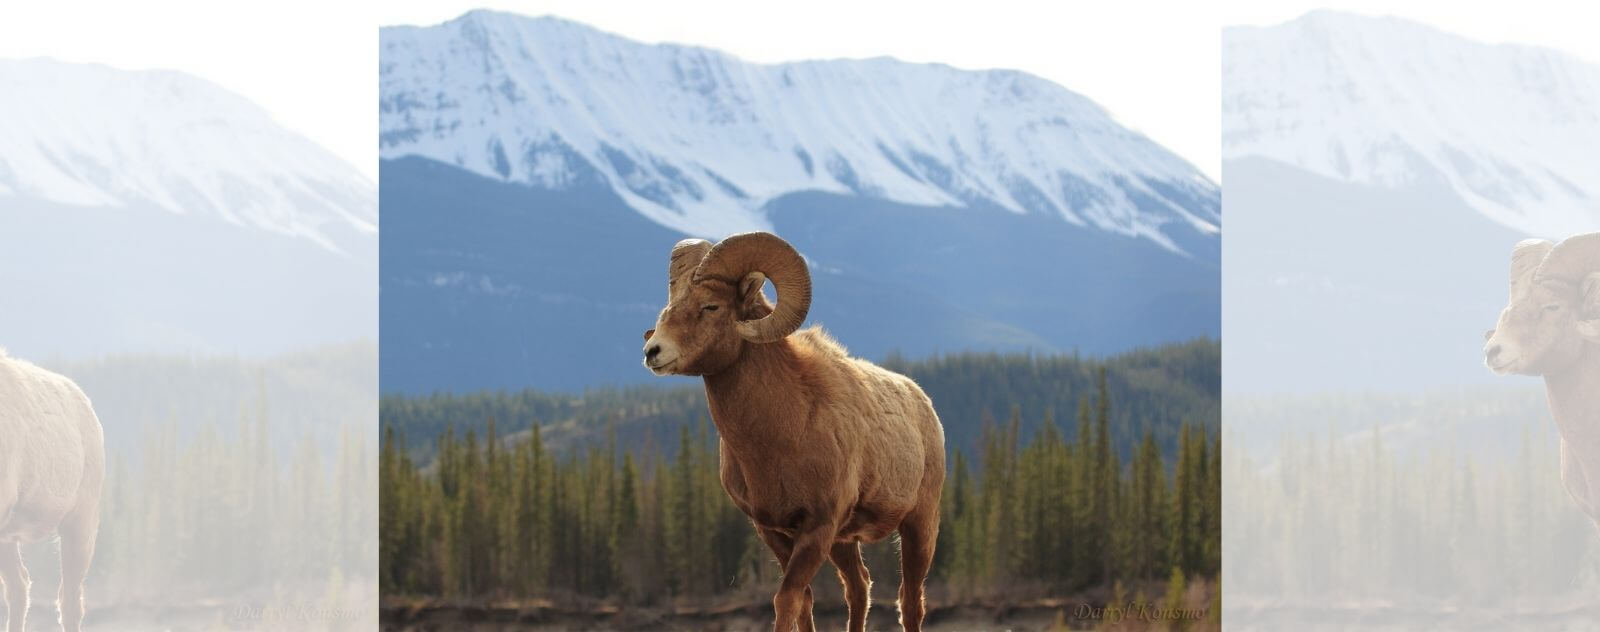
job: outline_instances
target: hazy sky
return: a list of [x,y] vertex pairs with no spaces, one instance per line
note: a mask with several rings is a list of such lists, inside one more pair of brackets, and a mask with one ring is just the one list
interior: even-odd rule
[[[646,42],[668,41],[714,47],[759,63],[815,58],[891,55],[909,61],[938,61],[965,68],[1015,68],[1043,76],[1101,103],[1122,122],[1179,153],[1216,179],[1219,168],[1219,27],[1230,24],[1269,24],[1293,18],[1324,3],[1247,0],[1219,6],[1188,2],[1017,2],[1005,0],[954,3],[821,0],[780,4],[722,1],[627,2],[563,1],[497,2],[429,0],[242,3],[184,0],[120,2],[8,2],[0,11],[0,57],[49,56],[69,61],[94,61],[124,68],[169,68],[190,72],[240,93],[264,106],[280,123],[315,140],[352,162],[370,177],[376,177],[377,25],[434,24],[481,5],[531,15],[556,14]],[[1525,0],[1498,6],[1372,1],[1338,2],[1334,6],[1368,14],[1391,14],[1426,22],[1476,39],[1537,44],[1566,50],[1591,61],[1600,60],[1600,38],[1593,37],[1593,21],[1582,19],[1584,4]]]

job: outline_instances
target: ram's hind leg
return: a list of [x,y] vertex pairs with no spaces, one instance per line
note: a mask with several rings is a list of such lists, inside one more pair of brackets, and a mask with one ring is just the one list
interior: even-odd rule
[[924,582],[931,567],[939,524],[938,506],[934,504],[930,507],[920,507],[907,516],[899,527],[902,576],[899,592],[899,605],[902,629],[906,632],[920,632],[925,612]]
[[58,606],[60,614],[60,622],[64,632],[79,632],[85,611],[83,589],[95,548],[98,529],[98,503],[86,500],[65,517],[58,529],[60,536],[61,582],[58,594]]
[[[793,549],[793,541],[790,537],[779,532],[757,527],[758,535],[773,552],[786,577],[788,576],[789,564]],[[808,581],[803,594],[803,602],[798,620],[798,626],[799,632],[815,632],[813,612],[814,597]]]
[[20,544],[15,542],[0,542],[0,585],[3,585],[5,600],[8,608],[7,627],[8,632],[21,632],[24,628],[24,623],[29,599],[28,594],[30,581],[20,553]]
[[830,551],[830,558],[837,569],[843,587],[848,608],[849,632],[865,632],[865,624],[870,606],[870,575],[861,557],[859,542],[835,543]]

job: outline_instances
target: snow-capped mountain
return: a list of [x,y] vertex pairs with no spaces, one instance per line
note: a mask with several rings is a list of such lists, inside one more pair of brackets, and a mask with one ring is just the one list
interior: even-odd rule
[[1093,101],[1038,77],[1010,70],[967,71],[936,64],[911,64],[888,58],[753,64],[711,49],[668,44],[647,45],[557,18],[532,18],[481,10],[433,27],[391,27],[381,30],[381,155],[385,160],[418,155],[498,180],[560,190],[595,180],[606,184],[632,208],[655,222],[685,234],[711,237],[772,226],[763,207],[786,194],[815,190],[924,206],[994,206],[1020,214],[1046,214],[1076,225],[1149,240],[1181,253],[1192,240],[1214,243],[1221,224],[1217,187],[1196,168],[1138,133],[1125,129]]
[[1481,44],[1403,20],[1315,12],[1278,26],[1229,28],[1223,32],[1223,169],[1228,188],[1229,235],[1224,243],[1223,322],[1230,333],[1223,353],[1227,389],[1234,392],[1407,391],[1507,382],[1483,368],[1483,331],[1494,324],[1506,301],[1506,262],[1515,243],[1530,236],[1555,239],[1600,228],[1600,74],[1595,66],[1559,53],[1521,46]]
[[194,76],[172,71],[125,71],[99,65],[64,63],[46,59],[0,61],[0,207],[29,200],[84,207],[150,206],[184,216],[213,216],[231,224],[309,240],[323,248],[347,254],[353,250],[374,248],[378,220],[374,183],[322,147],[277,125],[264,110],[242,97]]
[[1223,39],[1223,158],[1266,157],[1339,181],[1391,187],[1440,176],[1468,205],[1495,222],[1532,236],[1559,237],[1600,227],[1600,93],[1600,66],[1551,50],[1515,45],[1487,45],[1396,18],[1373,18],[1318,11],[1273,27],[1228,28]]
[[248,100],[201,79],[173,71],[133,71],[36,59],[0,62],[0,297],[0,343],[24,358],[88,358],[123,352],[276,354],[315,345],[374,338],[377,334],[378,197],[375,184],[322,147],[275,124],[266,112]]
[[380,280],[382,390],[408,392],[536,387],[568,390],[657,379],[639,367],[639,334],[656,320],[666,254],[685,235],[716,239],[741,230],[771,229],[789,240],[812,263],[813,305],[810,316],[864,358],[971,351],[1107,352],[1219,334],[1220,190],[1197,170],[1151,141],[1116,124],[1104,110],[1082,96],[1021,72],[964,70],[881,58],[757,65],[704,48],[637,43],[565,20],[475,11],[439,26],[383,28],[380,37],[380,196],[385,218]]

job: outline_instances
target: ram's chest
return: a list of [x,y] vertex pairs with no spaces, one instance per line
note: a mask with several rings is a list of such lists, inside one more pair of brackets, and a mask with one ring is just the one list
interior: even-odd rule
[[787,532],[830,512],[838,503],[831,498],[838,488],[835,472],[820,471],[806,460],[792,455],[771,455],[758,458],[742,457],[731,454],[724,445],[721,455],[721,477],[724,488],[735,505],[761,527]]
[[724,488],[734,503],[757,527],[792,536],[807,528],[829,525],[836,529],[836,540],[877,542],[893,532],[911,505],[899,498],[884,497],[879,487],[849,471],[817,467],[815,463],[793,456],[773,456],[758,460],[737,458],[724,447],[721,456],[721,475]]
[[760,459],[741,458],[729,452],[724,444],[720,457],[720,472],[723,488],[737,507],[764,526],[769,526],[781,520],[775,516],[802,504],[796,496],[793,484],[787,482],[782,474],[786,464],[782,458]]

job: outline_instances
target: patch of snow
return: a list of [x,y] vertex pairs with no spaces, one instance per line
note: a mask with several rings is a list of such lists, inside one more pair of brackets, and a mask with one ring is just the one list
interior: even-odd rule
[[71,205],[96,206],[152,205],[180,215],[214,216],[230,223],[303,238],[335,251],[352,234],[375,240],[378,218],[375,186],[355,169],[316,144],[277,125],[265,111],[244,98],[196,77],[172,71],[124,71],[100,65],[63,63],[47,59],[0,60],[0,174],[0,205],[8,198],[30,198]]
[[1555,238],[1600,229],[1600,89],[1600,67],[1551,49],[1479,43],[1396,18],[1371,18],[1320,10],[1279,26],[1227,28],[1223,38],[1223,157],[1264,156],[1342,181],[1383,186],[1401,186],[1433,172],[1439,174],[1470,206],[1494,221],[1532,235]]
[[414,155],[450,163],[487,177],[559,189],[591,181],[608,186],[645,217],[687,234],[714,238],[736,231],[769,228],[763,206],[783,194],[806,190],[865,195],[916,205],[963,206],[986,202],[1019,213],[1051,213],[1073,223],[1152,240],[1176,251],[1166,225],[1183,222],[1210,236],[1221,230],[1217,187],[1194,167],[1145,137],[1116,124],[1106,111],[1085,97],[1032,75],[1010,70],[966,71],[936,64],[911,64],[888,58],[753,64],[714,50],[688,46],[642,44],[561,19],[525,17],[479,10],[434,27],[385,27],[380,33],[380,140],[383,159]]

